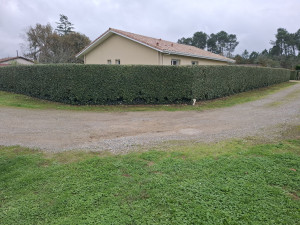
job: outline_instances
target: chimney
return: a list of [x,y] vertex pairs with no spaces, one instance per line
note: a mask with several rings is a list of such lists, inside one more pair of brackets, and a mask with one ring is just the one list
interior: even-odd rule
[[157,41],[156,46],[159,46],[159,42],[158,43]]
[[173,47],[173,43],[171,43],[172,48]]

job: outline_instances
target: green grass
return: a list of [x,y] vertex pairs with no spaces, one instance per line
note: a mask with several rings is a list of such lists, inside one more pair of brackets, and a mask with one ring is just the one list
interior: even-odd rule
[[216,108],[227,107],[239,104],[257,100],[267,95],[271,94],[295,84],[297,82],[289,82],[271,86],[242,93],[227,97],[209,101],[198,102],[196,106],[186,105],[131,105],[101,106],[77,106],[69,105],[42,100],[30,97],[23,95],[0,91],[0,106],[25,108],[34,109],[50,109],[69,110],[88,111],[111,112],[136,111],[159,111],[163,110],[168,111],[173,111],[194,110],[199,111],[203,110]]
[[116,156],[98,153],[68,152],[57,154],[46,154],[41,152],[20,147],[0,147],[0,224],[7,224],[299,224],[300,218],[300,203],[299,199],[300,189],[300,140],[292,140],[269,144],[255,144],[240,140],[209,144],[194,144],[171,147],[166,150],[158,148],[149,151]]

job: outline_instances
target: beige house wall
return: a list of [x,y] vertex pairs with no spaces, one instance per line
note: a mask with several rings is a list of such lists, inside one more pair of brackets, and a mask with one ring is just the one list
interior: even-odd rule
[[115,64],[115,60],[119,59],[122,65],[131,64],[139,64],[158,65],[159,61],[158,60],[158,52],[148,47],[142,45],[123,37],[114,34],[90,52],[85,55],[85,64],[107,64],[107,60],[111,60],[112,64]]
[[180,59],[180,65],[192,65],[192,61],[197,61],[199,65],[227,65],[227,62],[217,61],[184,56],[164,54],[136,42],[120,36],[115,34],[114,34],[107,39],[85,55],[84,56],[84,64],[108,64],[108,60],[111,60],[111,63],[114,65],[116,60],[120,60],[120,64],[125,65],[132,64],[155,65],[171,65],[171,59]]
[[16,63],[22,64],[31,65],[35,63],[22,59],[18,58],[20,59],[13,60],[16,61],[18,62]]

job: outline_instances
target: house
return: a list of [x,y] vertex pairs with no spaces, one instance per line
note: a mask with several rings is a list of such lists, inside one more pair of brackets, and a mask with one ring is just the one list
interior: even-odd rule
[[4,58],[0,59],[0,66],[7,66],[13,64],[21,64],[30,65],[35,63],[31,60],[24,57],[16,56],[18,57],[12,57]]
[[206,51],[202,49],[193,46],[185,45],[159,39],[136,34],[120,30],[109,28],[109,29],[76,55],[76,57],[84,57],[84,64],[133,64],[156,65],[225,65],[229,63],[234,63],[235,61],[226,57]]

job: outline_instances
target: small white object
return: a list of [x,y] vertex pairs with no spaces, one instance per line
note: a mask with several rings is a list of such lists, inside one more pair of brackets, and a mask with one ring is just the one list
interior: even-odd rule
[[194,106],[196,102],[196,99],[193,99],[193,104],[192,105]]

